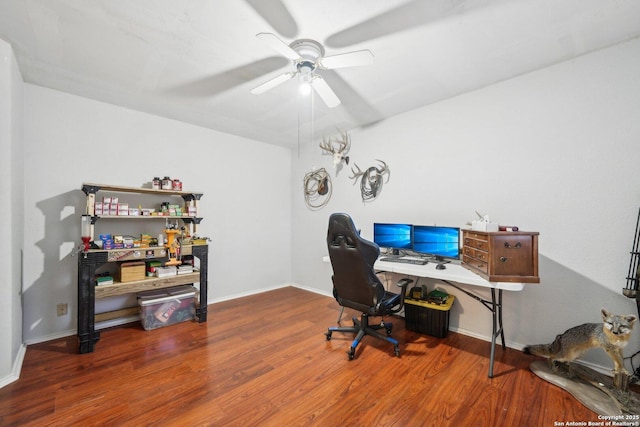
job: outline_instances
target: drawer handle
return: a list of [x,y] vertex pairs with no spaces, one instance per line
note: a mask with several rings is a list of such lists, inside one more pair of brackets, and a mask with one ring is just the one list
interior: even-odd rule
[[[517,242],[513,247],[516,248],[520,248],[522,246],[521,242]],[[506,248],[510,248],[512,247],[511,244],[509,242],[505,242],[504,245]]]
[[507,261],[507,257],[502,256],[501,258],[500,256],[500,260],[501,262],[505,262]]

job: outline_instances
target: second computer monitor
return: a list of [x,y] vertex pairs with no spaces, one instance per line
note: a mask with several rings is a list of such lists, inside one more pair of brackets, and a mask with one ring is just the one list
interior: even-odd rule
[[460,259],[460,228],[454,227],[437,226],[413,225],[413,251],[422,254],[435,257],[437,259]]

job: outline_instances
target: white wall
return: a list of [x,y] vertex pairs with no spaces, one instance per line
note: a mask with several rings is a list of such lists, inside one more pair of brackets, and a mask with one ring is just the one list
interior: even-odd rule
[[[629,42],[408,113],[352,133],[351,162],[363,168],[377,164],[376,159],[387,161],[392,172],[378,200],[363,205],[358,188],[348,177],[348,169],[333,177],[333,197],[326,209],[311,212],[305,207],[298,183],[312,165],[330,167],[331,157],[321,155],[317,146],[307,146],[299,159],[294,158],[293,184],[293,281],[329,294],[331,289],[330,266],[321,261],[325,248],[326,227],[329,214],[340,210],[351,214],[365,237],[371,237],[372,222],[400,222],[461,226],[476,217],[474,210],[489,214],[497,222],[540,233],[540,284],[528,285],[523,292],[505,295],[505,332],[508,344],[514,347],[541,342],[551,342],[555,335],[577,324],[600,321],[599,307],[605,306],[616,312],[637,314],[635,302],[623,296],[640,199],[640,38]],[[490,328],[490,312],[468,296],[442,286],[459,298],[451,312],[451,328],[488,339]],[[611,362],[597,351],[586,359],[611,367]],[[627,353],[638,351],[639,326]]]
[[0,324],[5,325],[0,331],[0,340],[3,344],[0,351],[0,387],[16,379],[19,375],[25,348],[22,343],[22,328],[21,281],[22,276],[21,259],[23,244],[24,221],[21,208],[23,201],[23,85],[21,75],[10,45],[0,39],[0,149],[3,154],[0,159],[0,198],[6,205],[0,227],[0,254]]
[[[204,192],[200,207],[203,218],[198,234],[212,238],[209,259],[209,303],[285,284],[290,281],[290,187],[291,183],[290,150],[114,106],[25,83],[25,209],[24,330],[25,342],[30,343],[74,333],[76,329],[77,259],[69,254],[80,242],[80,216],[85,210],[85,197],[80,189],[83,181],[136,187],[148,182],[156,175],[181,178],[185,190]],[[56,303],[69,302],[69,315],[56,317]],[[111,224],[111,232],[117,233],[118,224]]]

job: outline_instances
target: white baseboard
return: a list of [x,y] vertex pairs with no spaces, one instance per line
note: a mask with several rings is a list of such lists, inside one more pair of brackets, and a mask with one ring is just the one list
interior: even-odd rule
[[[603,366],[580,359],[573,362],[583,365],[596,371],[604,375],[612,377],[612,371]],[[456,332],[461,334],[483,340],[489,342],[491,341],[491,338],[487,336],[463,329],[457,328],[450,328],[450,331]],[[506,340],[505,341],[506,348],[507,347],[515,350],[522,351],[526,345],[519,343]],[[496,348],[501,347],[501,343],[499,339],[496,342]]]
[[4,378],[0,379],[0,389],[7,385],[19,379],[21,370],[26,352],[27,346],[24,344],[22,344],[19,349],[18,353],[14,361],[11,374]]
[[55,333],[34,338],[29,340],[26,340],[24,344],[29,345],[36,344],[70,336],[77,335],[77,329],[72,330],[68,330]]
[[212,304],[232,300],[243,297],[249,296],[266,292],[286,287],[292,286],[296,287],[296,285],[291,283],[285,283],[281,284],[263,288],[249,291],[235,294],[229,295],[223,297],[212,299],[208,299],[207,303]]
[[321,291],[315,288],[312,288],[306,287],[296,283],[291,283],[286,286],[290,286],[305,290],[311,292],[325,296],[327,296],[333,298],[333,294],[331,292],[327,292]]

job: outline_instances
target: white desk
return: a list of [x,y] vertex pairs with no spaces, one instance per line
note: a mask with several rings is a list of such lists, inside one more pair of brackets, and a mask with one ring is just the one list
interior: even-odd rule
[[[439,280],[454,287],[464,293],[483,304],[492,313],[493,327],[491,338],[490,362],[488,376],[492,379],[495,354],[495,346],[498,335],[500,336],[503,349],[506,349],[502,319],[502,291],[521,291],[524,287],[525,283],[497,282],[490,282],[460,265],[451,263],[446,264],[446,269],[436,270],[437,263],[433,262],[423,265],[384,261],[377,260],[373,269],[383,272],[388,272],[411,276],[428,278]],[[457,284],[469,285],[487,288],[491,289],[491,300],[486,300],[462,288]],[[329,256],[324,256],[323,261],[331,263]]]

